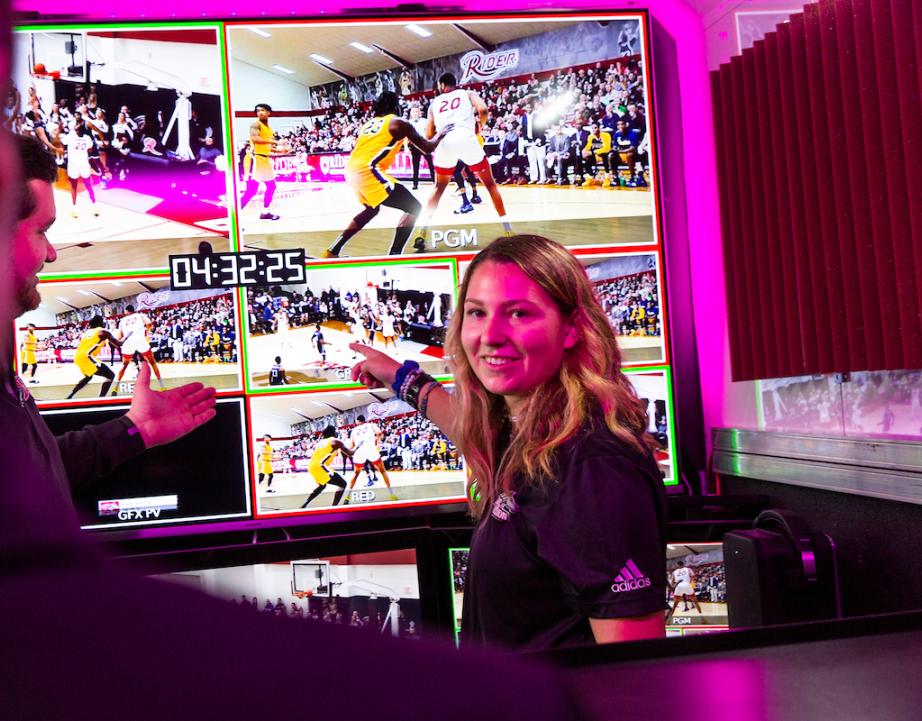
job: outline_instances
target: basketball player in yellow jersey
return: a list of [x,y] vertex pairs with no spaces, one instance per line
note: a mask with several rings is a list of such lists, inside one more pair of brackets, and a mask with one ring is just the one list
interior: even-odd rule
[[381,204],[404,211],[397,225],[393,242],[388,254],[401,254],[415,224],[421,205],[407,189],[386,173],[406,139],[424,153],[432,153],[452,127],[448,126],[430,140],[422,137],[409,122],[398,117],[399,108],[397,96],[392,92],[383,92],[373,105],[374,117],[361,127],[356,145],[346,163],[345,178],[365,209],[352,219],[349,225],[325,253],[323,257],[338,257],[349,240],[378,214]]
[[258,119],[250,127],[250,138],[252,158],[251,167],[246,177],[246,187],[241,198],[241,209],[245,208],[248,203],[256,194],[260,182],[264,183],[265,189],[263,204],[263,211],[259,218],[265,220],[277,220],[279,216],[271,212],[270,208],[276,188],[275,174],[271,161],[271,156],[278,146],[275,133],[267,123],[271,113],[271,107],[267,104],[256,104],[254,109]]
[[115,377],[114,372],[106,365],[97,360],[98,355],[107,342],[118,348],[122,344],[105,328],[101,315],[95,315],[89,322],[89,327],[82,335],[75,352],[74,363],[83,375],[82,379],[76,384],[67,398],[71,399],[97,375],[106,379],[102,386],[99,396],[104,398],[107,394]]
[[37,338],[35,334],[36,325],[29,323],[27,329],[22,345],[22,375],[24,376],[31,366],[31,371],[29,383],[37,385],[39,381],[34,378],[37,370],[37,360],[36,356]]
[[263,446],[261,447],[258,459],[258,486],[267,476],[267,493],[274,493],[276,492],[270,487],[274,476],[274,472],[272,464],[274,457],[271,444],[272,436],[266,433],[263,438]]
[[322,441],[310,458],[308,468],[310,474],[318,485],[301,506],[302,510],[321,493],[328,484],[336,486],[340,489],[335,493],[332,506],[339,505],[346,487],[346,482],[341,475],[330,469],[327,464],[331,462],[338,451],[350,457],[354,454],[342,442],[335,438],[335,427],[329,424],[322,432]]

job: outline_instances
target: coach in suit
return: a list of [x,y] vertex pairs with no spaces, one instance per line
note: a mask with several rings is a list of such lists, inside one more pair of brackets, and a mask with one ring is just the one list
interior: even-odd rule
[[571,138],[563,132],[563,128],[558,124],[554,130],[554,134],[550,139],[547,150],[547,165],[555,169],[557,180],[557,185],[564,185],[567,181],[566,168],[571,156]]

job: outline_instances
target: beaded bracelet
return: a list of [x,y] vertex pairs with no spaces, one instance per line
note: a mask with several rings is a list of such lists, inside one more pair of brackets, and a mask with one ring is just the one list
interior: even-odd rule
[[392,386],[393,391],[402,399],[401,389],[408,374],[409,373],[414,370],[419,370],[419,366],[418,362],[411,360],[407,360],[397,369],[395,376],[395,380]]
[[419,408],[419,401],[422,389],[434,379],[427,374],[419,373],[413,380],[409,386],[406,394],[403,400],[415,408]]
[[433,379],[428,382],[424,389],[420,393],[420,399],[418,408],[420,415],[428,419],[427,413],[428,403],[432,390],[436,387],[441,385],[439,382]]

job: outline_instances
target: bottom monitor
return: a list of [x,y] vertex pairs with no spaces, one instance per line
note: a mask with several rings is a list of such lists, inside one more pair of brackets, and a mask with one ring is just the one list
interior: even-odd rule
[[[726,584],[726,577],[721,543],[669,543],[666,550],[666,567],[667,589],[664,604],[667,637],[687,636],[729,629]],[[449,548],[453,599],[453,614],[456,642],[461,628],[464,588],[468,562],[469,548]]]
[[255,613],[347,626],[405,638],[419,637],[421,630],[420,594],[415,550],[408,549],[320,558],[311,558],[161,574],[154,578],[183,585],[249,608]]

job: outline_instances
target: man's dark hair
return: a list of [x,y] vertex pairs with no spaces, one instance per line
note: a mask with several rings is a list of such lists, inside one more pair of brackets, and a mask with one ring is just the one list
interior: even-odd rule
[[22,185],[17,220],[22,221],[35,211],[36,203],[34,195],[28,187],[28,180],[38,180],[52,184],[57,178],[57,167],[54,157],[49,153],[41,142],[33,137],[19,135],[14,137],[17,144],[22,168]]
[[365,416],[360,414],[360,415],[357,416],[357,421],[360,422],[365,422]]
[[273,112],[271,106],[265,103],[257,103],[254,108],[254,112],[258,112],[258,111],[261,107],[269,112]]
[[378,117],[390,114],[397,114],[399,109],[398,100],[397,96],[394,92],[384,91],[375,101],[373,105],[373,114]]
[[90,320],[88,324],[90,328],[101,328],[105,325],[103,319],[101,315],[98,314],[93,316]]
[[327,425],[322,432],[322,438],[331,438],[335,436],[335,427],[332,425]]
[[135,308],[132,304],[128,304],[127,306],[126,304],[126,312],[131,313],[135,312]]
[[447,72],[439,76],[438,81],[441,84],[443,84],[448,87],[453,87],[457,86],[457,78],[453,73]]
[[280,356],[276,356],[275,359],[275,363],[280,364],[281,362],[281,358]]

